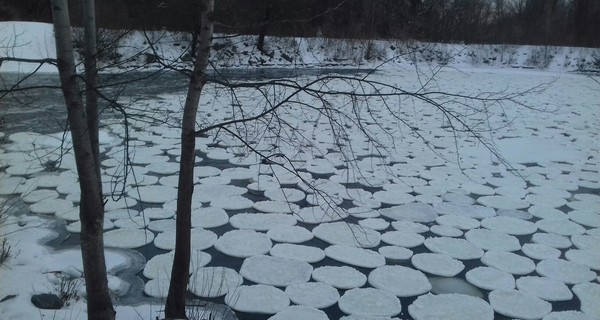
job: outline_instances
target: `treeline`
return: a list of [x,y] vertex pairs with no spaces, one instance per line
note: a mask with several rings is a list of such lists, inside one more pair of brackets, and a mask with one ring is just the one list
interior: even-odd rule
[[[216,32],[286,36],[317,36],[351,38],[390,38],[440,42],[499,43],[600,47],[600,0],[216,0]],[[196,1],[184,0],[97,0],[97,16],[101,27],[120,29],[162,29],[191,31],[197,23]],[[49,1],[31,0],[0,0],[0,20],[50,21]],[[78,22],[78,0],[71,0],[73,21]]]

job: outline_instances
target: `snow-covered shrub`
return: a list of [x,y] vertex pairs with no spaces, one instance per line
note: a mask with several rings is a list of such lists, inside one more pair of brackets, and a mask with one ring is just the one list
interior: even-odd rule
[[541,69],[545,69],[549,67],[555,55],[552,53],[553,47],[549,46],[532,47],[530,54],[526,63],[530,66],[536,67]]

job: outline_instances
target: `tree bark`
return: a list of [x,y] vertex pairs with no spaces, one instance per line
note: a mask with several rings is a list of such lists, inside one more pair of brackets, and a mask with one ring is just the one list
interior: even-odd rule
[[[96,31],[95,4],[95,0],[82,0],[82,12],[84,32],[84,62],[86,89],[85,94],[86,104],[85,102],[88,128],[93,154],[94,162],[99,165],[99,125],[98,98],[95,90],[98,86],[97,61],[97,46]],[[100,166],[96,165],[97,176],[101,179]],[[101,183],[100,184],[100,194],[102,194]]]
[[73,144],[81,194],[80,215],[81,227],[81,245],[83,265],[87,295],[87,305],[88,319],[97,320],[112,320],[116,317],[109,294],[103,243],[103,209],[97,165],[94,158],[87,120],[78,84],[74,60],[67,0],[52,0],[52,9],[59,75],[67,109]]
[[185,297],[189,280],[189,270],[191,250],[190,238],[191,226],[191,205],[194,186],[193,182],[195,161],[195,128],[197,112],[202,89],[206,81],[205,76],[210,50],[210,42],[213,34],[214,0],[200,0],[200,17],[201,23],[196,58],[187,93],[182,121],[180,169],[179,175],[177,207],[176,230],[176,245],[170,284],[165,309],[165,318],[186,318],[186,306]]

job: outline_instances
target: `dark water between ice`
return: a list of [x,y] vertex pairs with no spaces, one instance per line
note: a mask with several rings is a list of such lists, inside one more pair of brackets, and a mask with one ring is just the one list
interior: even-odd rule
[[[35,131],[42,134],[53,133],[63,130],[66,122],[66,112],[57,74],[36,74],[19,83],[20,88],[34,88],[27,90],[19,90],[10,94],[0,94],[0,121],[2,132],[11,133],[25,131]],[[173,71],[137,71],[118,74],[100,74],[101,91],[107,98],[128,101],[132,99],[153,99],[162,94],[185,94],[189,80],[186,75]],[[249,68],[247,69],[229,69],[217,71],[213,70],[209,71],[209,79],[234,82],[292,78],[333,74],[348,75],[365,74],[373,71],[369,69],[337,68],[304,68],[300,69],[272,68]],[[4,90],[23,80],[24,74],[8,73],[0,73],[0,89]],[[108,103],[101,101],[101,108]]]

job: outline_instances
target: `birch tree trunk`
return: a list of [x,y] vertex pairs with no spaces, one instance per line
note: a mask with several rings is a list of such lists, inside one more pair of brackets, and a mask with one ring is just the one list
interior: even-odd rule
[[[96,31],[95,4],[95,0],[82,0],[82,12],[84,32],[84,62],[86,87],[85,94],[85,105],[87,118],[88,128],[93,154],[95,164],[99,164],[99,127],[98,98],[96,91],[98,84],[97,61],[97,46]],[[96,165],[97,176],[101,179],[100,170],[100,166]],[[100,182],[100,194],[102,194],[101,184]]]
[[66,105],[73,143],[81,195],[80,211],[81,231],[81,246],[83,265],[87,295],[87,305],[88,319],[95,320],[115,320],[115,314],[109,294],[104,253],[103,234],[103,221],[104,215],[97,164],[94,160],[94,154],[90,137],[87,119],[78,83],[73,53],[73,48],[67,0],[51,0],[57,55],[57,61],[61,85]]
[[203,87],[206,82],[206,76],[205,72],[207,67],[213,30],[214,8],[214,0],[200,0],[200,29],[196,56],[185,103],[182,121],[180,168],[179,174],[177,208],[176,231],[176,245],[170,284],[165,309],[165,318],[186,318],[186,304],[185,297],[189,280],[189,270],[191,250],[190,238],[191,226],[191,205],[194,186],[193,182],[195,161],[195,125],[199,102]]

